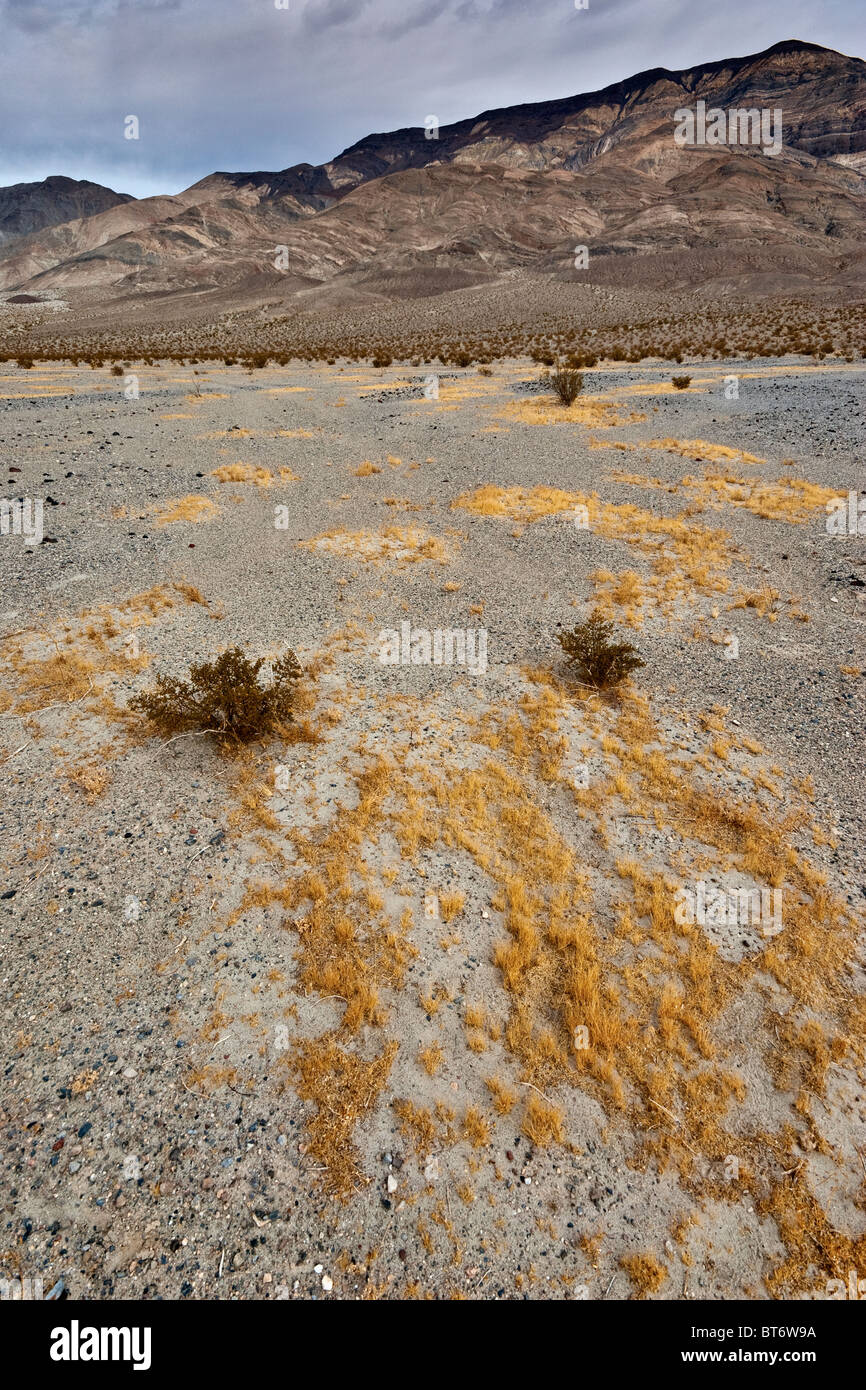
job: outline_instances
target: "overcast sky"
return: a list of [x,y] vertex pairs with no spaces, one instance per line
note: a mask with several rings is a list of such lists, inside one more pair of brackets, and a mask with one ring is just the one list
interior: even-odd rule
[[[756,52],[784,38],[800,38],[866,58],[866,0],[589,0],[589,9],[578,11],[573,0],[0,0],[0,184],[33,181],[54,173],[90,179],[137,196],[177,192],[214,170],[277,170],[302,161],[320,164],[370,132],[422,124],[432,114],[444,125],[491,108],[591,91],[650,67],[680,68],[705,61]],[[124,119],[138,116],[140,139],[124,139]]]

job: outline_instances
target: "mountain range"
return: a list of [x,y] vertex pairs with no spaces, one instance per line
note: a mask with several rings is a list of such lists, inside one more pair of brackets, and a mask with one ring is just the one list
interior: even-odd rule
[[[795,39],[758,53],[681,70],[653,69],[593,93],[490,111],[431,132],[418,127],[367,136],[324,165],[298,164],[277,172],[214,172],[179,194],[136,199],[93,184],[59,177],[0,189],[0,292],[103,305],[179,296],[188,304],[202,296],[209,304],[299,303],[306,308],[416,298],[495,281],[518,270],[550,278],[677,288],[746,286],[758,290],[862,290],[866,265],[866,62]],[[767,109],[781,112],[782,147],[775,156],[752,144],[685,146],[674,140],[675,112],[701,103],[711,109]],[[588,269],[575,265],[576,247],[587,247]]]

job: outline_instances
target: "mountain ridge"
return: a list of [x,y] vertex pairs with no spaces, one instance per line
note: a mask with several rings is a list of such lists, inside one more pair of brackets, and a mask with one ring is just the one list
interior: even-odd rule
[[[653,258],[734,243],[791,248],[799,265],[811,254],[817,275],[833,274],[832,242],[847,276],[866,239],[866,61],[805,41],[787,38],[758,53],[675,69],[652,68],[590,93],[494,109],[438,128],[437,139],[426,139],[424,126],[369,134],[320,166],[302,162],[278,171],[216,171],[177,194],[137,200],[105,190],[117,202],[94,213],[8,238],[0,246],[0,290],[94,295],[224,291],[227,299],[277,293],[282,298],[331,281],[376,282],[378,295],[392,273],[403,294],[415,275],[421,297],[455,278],[479,284],[510,269],[530,267],[539,274],[573,275],[573,246],[592,245],[593,275],[623,256]],[[782,150],[773,158],[750,146],[679,149],[673,139],[673,110],[700,97],[719,107],[782,106],[785,138]]]

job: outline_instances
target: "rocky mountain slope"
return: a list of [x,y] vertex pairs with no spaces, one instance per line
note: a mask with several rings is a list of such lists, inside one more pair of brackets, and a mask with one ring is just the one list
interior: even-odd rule
[[[484,282],[519,268],[564,278],[589,277],[574,264],[575,246],[587,246],[592,275],[627,284],[655,272],[633,258],[662,257],[673,286],[701,285],[706,275],[706,252],[727,248],[732,281],[744,274],[841,286],[861,282],[866,222],[866,62],[792,39],[756,55],[714,62],[684,71],[651,70],[594,93],[494,111],[440,129],[432,139],[422,127],[370,135],[320,167],[303,164],[278,172],[214,173],[175,197],[128,200],[45,228],[25,226],[0,248],[0,289],[67,293],[88,289],[104,296],[188,291],[288,299],[334,281],[384,297],[415,297]],[[751,144],[683,146],[674,141],[675,112],[702,101],[709,107],[781,110],[782,147],[774,156]]]
[[89,219],[110,209],[135,201],[130,195],[117,193],[99,184],[58,176],[51,176],[40,182],[22,183],[0,188],[0,246],[73,220]]

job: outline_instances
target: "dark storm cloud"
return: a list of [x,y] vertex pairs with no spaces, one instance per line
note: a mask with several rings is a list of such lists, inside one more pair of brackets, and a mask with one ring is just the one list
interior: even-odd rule
[[[861,46],[860,0],[770,0],[759,7],[749,0],[700,5],[691,0],[589,0],[588,10],[576,11],[573,0],[290,0],[286,10],[269,0],[0,0],[0,34],[5,52],[0,69],[0,184],[35,179],[54,173],[91,178],[131,193],[175,192],[216,169],[278,169],[303,160],[323,162],[370,132],[422,124],[433,113],[443,124],[501,106],[590,91],[652,66],[676,67],[759,50],[783,38],[800,37],[856,54]],[[140,140],[124,140],[124,119],[133,114],[140,120]]]

